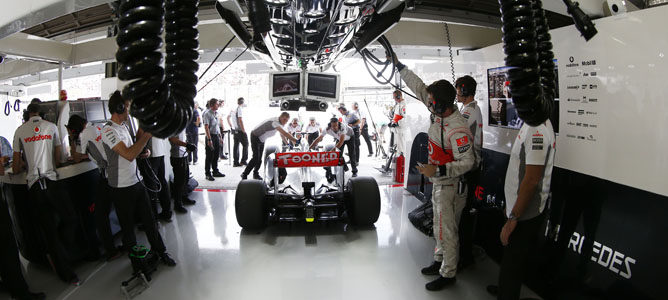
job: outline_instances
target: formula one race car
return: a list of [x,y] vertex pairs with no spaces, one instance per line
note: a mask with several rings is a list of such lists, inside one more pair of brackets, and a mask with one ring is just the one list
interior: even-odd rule
[[[334,151],[310,152],[299,152],[307,147],[303,145],[290,150],[285,145],[282,152],[277,152],[277,147],[267,147],[265,154],[265,176],[263,180],[242,180],[237,187],[235,203],[238,224],[245,229],[262,229],[270,222],[310,222],[330,220],[343,220],[355,225],[366,226],[374,224],[378,219],[380,211],[380,193],[376,180],[371,177],[355,177],[345,181],[344,170],[344,159],[341,152]],[[329,178],[325,177],[323,168],[332,168],[335,175]]]

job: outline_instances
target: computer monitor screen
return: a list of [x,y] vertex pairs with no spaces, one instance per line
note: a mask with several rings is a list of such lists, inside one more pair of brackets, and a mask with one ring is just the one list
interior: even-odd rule
[[272,74],[272,97],[280,97],[297,95],[301,95],[300,73],[296,72],[290,73],[278,73]]
[[86,115],[86,119],[90,122],[97,122],[105,120],[105,118],[104,103],[100,101],[88,101],[85,103]]
[[49,102],[44,102],[39,104],[40,108],[40,111],[43,115],[43,119],[53,123],[56,124],[58,121],[58,113],[59,115],[58,106],[58,102],[56,101],[51,101]]
[[314,96],[324,97],[329,98],[337,98],[337,84],[338,76],[331,74],[327,74],[309,73],[308,76],[307,91],[307,95]]
[[69,116],[78,115],[81,117],[86,118],[85,110],[83,102],[70,102],[69,105],[69,109],[70,111]]

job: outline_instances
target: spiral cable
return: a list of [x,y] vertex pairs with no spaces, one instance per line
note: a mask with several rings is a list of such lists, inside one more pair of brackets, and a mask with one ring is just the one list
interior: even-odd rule
[[540,0],[498,0],[501,8],[504,49],[506,65],[513,68],[508,71],[508,76],[512,98],[520,118],[526,123],[532,126],[538,126],[547,120],[551,114],[555,92],[555,76],[551,38],[548,32],[548,26]]
[[454,61],[452,48],[451,37],[449,29],[449,26],[446,21],[444,24],[445,26],[446,36],[448,45],[449,57],[451,67],[452,83],[456,83],[456,77],[454,69]]
[[[159,138],[167,138],[175,135],[184,129],[188,121],[192,116],[196,91],[198,63],[199,54],[196,50],[199,46],[197,39],[198,33],[196,28],[197,22],[198,0],[122,0],[119,9],[119,33],[116,39],[118,46],[116,58],[119,64],[118,79],[128,81],[133,80],[122,91],[123,98],[131,101],[130,112],[139,122],[139,127]],[[165,28],[166,53],[165,68],[161,67],[162,57],[160,50],[163,44],[161,35]]]

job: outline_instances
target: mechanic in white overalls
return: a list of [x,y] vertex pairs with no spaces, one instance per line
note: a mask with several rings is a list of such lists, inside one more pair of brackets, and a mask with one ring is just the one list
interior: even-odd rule
[[[325,135],[331,135],[336,141],[336,147],[341,152],[341,156],[343,156],[343,148],[345,145],[348,149],[348,154],[352,170],[352,177],[356,177],[358,172],[357,168],[357,164],[354,158],[355,156],[355,150],[354,132],[352,128],[344,123],[342,123],[336,118],[331,118],[328,126],[325,131],[325,134],[321,135],[310,145],[309,149],[315,148]],[[326,166],[326,178],[331,182],[334,178],[330,168]],[[347,170],[347,166],[344,164],[344,170]]]
[[395,90],[393,93],[393,97],[395,101],[395,105],[392,110],[392,119],[388,127],[392,128],[392,132],[394,133],[394,142],[397,146],[396,151],[397,149],[397,157],[405,152],[405,143],[403,133],[404,128],[402,126],[404,122],[402,121],[405,116],[406,112],[406,108],[405,103],[402,92],[399,90]]
[[429,178],[433,185],[433,192],[432,197],[434,216],[434,235],[436,242],[434,261],[430,266],[424,268],[420,271],[426,275],[441,275],[436,279],[426,284],[426,289],[431,291],[440,290],[456,282],[459,243],[458,232],[459,219],[466,202],[466,187],[462,181],[462,175],[471,170],[475,163],[475,157],[472,147],[472,135],[463,117],[454,103],[456,91],[452,84],[446,80],[439,80],[427,86],[411,71],[402,64],[396,60],[396,65],[405,83],[429,109],[432,114],[432,122],[428,131],[429,141],[429,163],[418,167],[418,171]]

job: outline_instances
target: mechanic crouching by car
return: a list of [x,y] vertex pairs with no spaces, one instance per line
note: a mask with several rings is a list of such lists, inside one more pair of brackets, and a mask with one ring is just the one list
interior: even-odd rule
[[102,128],[102,140],[108,164],[107,171],[108,184],[110,185],[110,192],[120,224],[123,237],[123,245],[128,252],[137,244],[135,233],[135,217],[139,217],[153,252],[157,254],[161,261],[168,266],[175,266],[176,262],[169,256],[156,224],[149,201],[149,197],[138,171],[136,158],[140,156],[147,157],[151,154],[143,150],[153,135],[141,130],[137,131],[137,143],[133,142],[128,127],[124,124],[128,119],[129,101],[122,98],[121,93],[117,90],[111,96],[108,104],[112,119]]
[[298,134],[296,138],[283,129],[283,127],[288,121],[290,117],[289,113],[283,111],[280,116],[270,118],[260,123],[251,132],[251,144],[252,156],[251,160],[241,175],[241,177],[244,181],[252,170],[253,172],[253,178],[261,180],[262,179],[259,174],[259,170],[262,163],[262,157],[264,150],[265,141],[272,136],[278,131],[281,135],[283,137],[295,143],[302,137]]
[[431,265],[420,270],[425,275],[441,275],[436,279],[426,284],[426,289],[432,291],[440,290],[456,282],[456,278],[459,250],[458,226],[460,217],[466,202],[467,191],[463,179],[463,175],[473,168],[475,161],[475,156],[472,148],[473,137],[467,125],[466,119],[462,116],[454,102],[457,92],[451,83],[446,80],[439,80],[427,86],[416,75],[397,60],[395,63],[405,83],[430,110],[432,122],[428,131],[429,141],[429,153],[428,164],[424,165],[420,164],[417,168],[420,173],[428,177],[433,184],[433,195],[432,199],[434,216],[433,230],[436,243],[434,261]]
[[[343,157],[343,150],[344,144],[348,149],[348,155],[350,159],[350,163],[352,168],[352,177],[357,177],[357,164],[355,160],[356,150],[354,138],[354,133],[352,128],[342,123],[336,118],[331,118],[327,128],[326,129],[326,135],[329,135],[335,138],[337,142],[336,147],[341,153],[341,157]],[[334,177],[329,166],[326,169],[326,176],[329,182],[332,182]],[[310,145],[309,149],[315,148],[325,135],[321,135]],[[347,170],[347,165],[344,165],[344,170]]]

